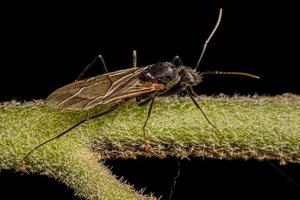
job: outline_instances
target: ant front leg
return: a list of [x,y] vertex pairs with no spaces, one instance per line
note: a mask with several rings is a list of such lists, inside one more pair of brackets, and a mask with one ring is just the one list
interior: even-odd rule
[[97,60],[100,60],[103,67],[105,73],[108,73],[108,71],[104,60],[102,56],[103,55],[98,55],[92,62],[87,65],[84,69],[78,76],[75,80],[76,81],[81,80],[87,71],[89,69],[95,64]]
[[198,95],[192,87],[188,87],[187,89],[188,89],[193,97],[198,97],[199,95],[199,93]]

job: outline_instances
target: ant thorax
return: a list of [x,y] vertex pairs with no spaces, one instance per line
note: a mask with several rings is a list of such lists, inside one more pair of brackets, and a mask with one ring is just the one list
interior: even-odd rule
[[153,82],[165,85],[169,85],[169,84],[174,82],[178,82],[179,78],[178,67],[173,64],[174,63],[168,62],[160,62],[151,66],[147,69],[140,75],[139,79],[145,82]]

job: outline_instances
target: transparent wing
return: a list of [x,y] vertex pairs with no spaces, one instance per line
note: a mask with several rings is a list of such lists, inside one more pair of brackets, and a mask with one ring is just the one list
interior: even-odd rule
[[105,74],[82,80],[76,81],[61,88],[53,92],[46,100],[46,105],[53,108],[60,108],[70,110],[80,110],[87,109],[103,104],[109,103],[115,101],[119,101],[123,99],[132,98],[142,94],[149,93],[160,89],[164,86],[159,84],[153,83],[148,83],[140,81],[139,78],[140,74],[150,66],[139,68],[131,68],[110,73]]

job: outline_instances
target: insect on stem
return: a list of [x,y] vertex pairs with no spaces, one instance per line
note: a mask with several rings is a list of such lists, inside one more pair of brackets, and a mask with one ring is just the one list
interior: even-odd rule
[[[30,151],[25,157],[29,155],[35,150],[52,141],[61,137],[79,125],[91,119],[105,115],[113,111],[128,100],[135,98],[137,104],[141,106],[150,103],[146,119],[143,126],[144,144],[149,147],[148,142],[148,138],[146,134],[146,125],[151,115],[154,99],[159,96],[169,96],[184,91],[189,95],[195,105],[202,114],[208,123],[217,131],[219,138],[223,135],[210,121],[193,96],[196,95],[193,91],[192,87],[198,85],[202,82],[203,75],[210,74],[223,74],[248,76],[254,78],[258,78],[257,76],[242,72],[206,72],[202,73],[196,71],[199,66],[208,44],[216,31],[221,21],[222,15],[222,9],[220,9],[218,20],[214,28],[203,46],[201,54],[197,64],[194,69],[188,66],[183,65],[181,59],[177,56],[170,62],[160,62],[146,66],[137,67],[136,50],[133,51],[133,65],[134,67],[113,72],[111,72],[73,82],[58,89],[48,96],[45,103],[50,108],[66,110],[85,110],[94,108],[100,106],[107,105],[111,103],[115,103],[115,105],[105,111],[88,118],[84,119],[58,135],[40,144]],[[82,70],[84,71],[79,75],[80,79],[84,74],[94,63],[96,59]],[[96,58],[101,60],[105,71],[108,72],[103,58],[101,55]]]

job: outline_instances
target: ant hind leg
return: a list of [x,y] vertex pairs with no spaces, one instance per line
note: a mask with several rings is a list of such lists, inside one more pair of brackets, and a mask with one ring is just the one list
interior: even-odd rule
[[97,56],[92,62],[87,65],[84,69],[78,76],[75,80],[75,81],[82,80],[83,76],[85,75],[88,70],[89,69],[95,64],[97,60],[100,60],[103,67],[105,73],[108,73],[108,71],[104,60],[102,55],[101,54]]
[[133,66],[134,68],[137,67],[137,51],[135,50],[133,50]]

